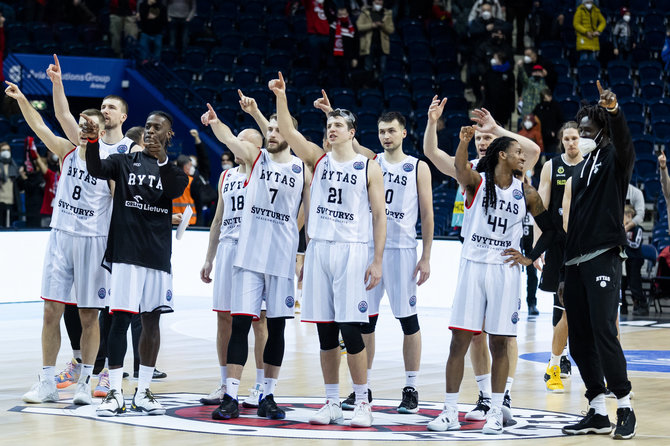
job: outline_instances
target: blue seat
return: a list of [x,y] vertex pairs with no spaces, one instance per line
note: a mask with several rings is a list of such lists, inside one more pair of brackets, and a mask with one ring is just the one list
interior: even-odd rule
[[337,109],[338,108],[342,108],[354,111],[357,107],[356,102],[356,96],[355,91],[350,89],[344,88],[334,88],[329,91],[329,97]]
[[558,79],[564,79],[570,77],[571,73],[571,68],[568,62],[564,60],[557,60],[553,62],[554,67],[554,71],[556,72]]
[[626,117],[637,116],[642,116],[644,113],[644,105],[641,99],[637,98],[630,98],[622,98],[619,100],[619,104],[624,111]]
[[651,125],[653,132],[657,139],[660,139],[664,141],[670,141],[670,119],[660,119],[658,120],[652,120]]
[[612,91],[616,93],[617,98],[632,97],[635,91],[633,84],[631,79],[626,81],[621,81],[616,83],[611,86]]
[[[467,111],[468,107],[468,102],[464,97],[462,93],[455,96],[449,97],[446,105],[445,106],[445,112],[456,112]],[[430,103],[424,105],[426,108],[430,106]]]
[[655,179],[651,179],[653,180],[648,180],[644,182],[644,191],[645,201],[650,202],[654,202],[661,193],[661,185],[659,181]]
[[574,92],[574,85],[570,79],[561,79],[556,85],[554,89],[553,94],[557,99],[566,98],[573,96]]
[[541,56],[548,59],[555,60],[563,58],[563,44],[559,41],[545,41],[540,43],[538,51]]
[[440,95],[444,97],[450,98],[454,96],[462,96],[464,91],[465,87],[464,83],[459,79],[445,79],[439,83],[439,87]]
[[194,79],[196,74],[196,70],[189,66],[180,66],[172,69],[172,72],[179,78],[188,84]]
[[161,51],[161,62],[170,67],[175,65],[177,61],[178,57],[177,51],[174,47],[164,46]]
[[645,156],[654,153],[654,139],[650,136],[639,136],[634,138],[633,142],[635,150],[637,156],[641,155]]
[[194,87],[194,91],[203,99],[208,102],[216,102],[217,91],[215,87],[204,85],[199,85]]
[[409,69],[411,74],[433,74],[434,70],[433,69],[433,62],[432,58],[428,57],[426,58],[414,58],[410,59],[410,65]]
[[622,81],[631,80],[631,69],[630,64],[626,61],[617,60],[613,60],[608,63],[607,71],[609,80],[611,84]]
[[307,108],[300,110],[296,116],[297,121],[298,119],[299,126],[304,127],[319,128],[323,128],[325,123],[325,116],[323,112],[319,110],[312,108]]
[[205,49],[196,47],[191,47],[184,53],[184,64],[194,69],[198,69],[203,67],[207,61],[208,57],[208,53]]
[[660,51],[663,47],[665,40],[665,32],[660,29],[652,29],[650,30],[646,30],[644,34],[644,39],[647,44],[652,51]]
[[377,124],[378,117],[379,117],[378,113],[373,112],[366,109],[361,111],[357,114],[357,126],[359,130],[366,129],[371,129],[376,128]]
[[296,70],[291,76],[291,81],[293,85],[297,88],[302,88],[316,84],[316,78],[314,74],[311,70]]
[[405,91],[397,90],[399,91],[392,92],[387,95],[388,107],[391,110],[403,112],[411,112],[412,108],[412,102],[410,94]]
[[202,75],[202,81],[204,84],[215,85],[219,85],[223,84],[226,80],[228,71],[218,67],[208,67],[203,70]]
[[641,82],[654,81],[658,81],[662,78],[663,72],[663,67],[660,62],[656,61],[647,61],[639,64],[638,69],[638,73],[640,77]]
[[[372,89],[363,89],[359,90],[358,97],[362,109],[374,111],[375,113],[380,111],[383,109],[384,103],[382,95],[378,90]],[[375,121],[376,124],[376,118]]]
[[0,135],[2,135],[2,138],[5,138],[5,135],[12,133],[11,130],[11,124],[8,120],[4,118],[0,118]]
[[446,116],[445,121],[445,126],[449,129],[461,130],[459,129],[464,126],[472,125],[472,122],[466,114],[458,113],[456,114],[450,114]]
[[234,31],[235,19],[234,17],[222,16],[214,16],[211,21],[211,28],[213,32],[217,35],[219,35],[233,31]]
[[244,68],[236,68],[233,73],[233,77],[236,84],[241,87],[247,87],[255,84],[257,78],[259,74],[258,70],[242,67]]
[[219,36],[220,48],[224,48],[238,52],[243,44],[243,38],[241,34],[233,31]]
[[660,81],[649,81],[647,82],[641,82],[640,89],[640,96],[645,99],[655,99],[659,98],[663,96],[664,90],[663,83]]
[[647,159],[643,158],[641,159],[636,159],[635,164],[635,169],[639,178],[643,181],[647,181],[648,180],[656,177],[656,167],[657,163],[655,159]]
[[645,118],[638,116],[632,116],[627,118],[627,122],[631,135],[643,135],[645,132]]
[[275,36],[271,37],[270,44],[271,48],[278,50],[290,52],[294,52],[296,47],[296,40],[289,34],[272,34],[268,33],[268,36]]
[[263,52],[265,51],[268,45],[268,36],[264,33],[260,32],[260,33],[249,34],[245,35],[244,43],[245,47],[251,50],[255,50]]
[[386,73],[382,79],[382,83],[384,90],[392,90],[407,89],[407,83],[403,75],[398,73]]
[[236,64],[239,67],[252,68],[250,69],[260,70],[264,60],[264,55],[261,51],[255,50],[247,50],[239,53],[237,57]]
[[266,32],[268,36],[282,36],[290,34],[290,29],[288,21],[284,20],[279,20],[273,17],[271,20],[267,20],[265,23]]
[[597,100],[600,96],[595,79],[587,82],[580,85],[581,97],[588,101],[593,101]]
[[655,118],[666,117],[670,118],[670,99],[664,98],[660,98],[656,99],[652,99],[648,101],[647,105],[649,109],[650,115],[653,120]]
[[212,50],[210,56],[210,60],[211,64],[220,68],[225,69],[230,71],[234,63],[236,55],[236,51],[228,48],[216,48]]
[[586,81],[596,80],[600,78],[600,66],[597,62],[591,61],[580,61],[577,65],[577,74],[580,80],[580,83],[584,83]]
[[580,106],[579,98],[575,97],[566,97],[558,102],[563,114],[566,119],[573,119],[576,115],[579,110]]

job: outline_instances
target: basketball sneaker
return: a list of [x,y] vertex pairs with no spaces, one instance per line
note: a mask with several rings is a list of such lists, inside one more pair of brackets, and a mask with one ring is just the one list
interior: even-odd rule
[[66,388],[78,382],[80,374],[81,368],[81,363],[74,358],[73,358],[60,373],[56,377],[56,384],[58,389]]
[[301,312],[301,305],[299,300],[296,300],[294,306],[294,311],[296,314],[300,314]]
[[[152,380],[158,379],[162,379],[167,377],[167,373],[154,368],[153,374],[152,376]],[[139,377],[139,370],[135,370],[133,374],[133,378],[138,379]],[[127,378],[129,375],[126,373],[124,373],[124,378]]]
[[109,372],[107,368],[104,368],[98,375],[99,380],[98,384],[95,388],[93,394],[94,397],[102,397],[102,398],[106,397],[109,391],[110,387],[109,376]]
[[254,389],[249,389],[250,393],[248,397],[243,401],[242,406],[245,408],[259,408],[259,401],[262,394],[262,389],[261,384],[257,383]]
[[431,431],[442,432],[452,430],[460,430],[460,424],[458,418],[458,412],[456,407],[445,407],[445,409],[433,420],[427,424],[427,429]]
[[483,427],[482,432],[485,434],[501,434],[503,431],[503,412],[500,408],[492,407],[487,416],[485,425]]
[[475,408],[469,412],[465,416],[465,420],[470,421],[482,421],[486,420],[487,413],[488,413],[491,407],[491,398],[484,398],[482,392],[479,392],[479,397],[476,404]]
[[342,424],[344,419],[341,406],[339,402],[329,400],[309,419],[309,423],[315,425]]
[[634,412],[631,408],[617,408],[617,424],[613,435],[614,439],[629,439],[635,436],[636,430],[636,418]]
[[226,393],[223,397],[222,401],[217,409],[212,412],[212,418],[216,420],[227,420],[239,417],[239,408],[238,401],[234,399]]
[[206,405],[220,405],[223,399],[223,397],[226,391],[226,385],[222,384],[220,387],[213,391],[205,397],[204,397],[199,400],[201,404]]
[[124,398],[122,392],[114,389],[111,389],[103,400],[101,404],[96,408],[96,415],[103,417],[109,417],[118,415],[126,412],[126,408]]
[[165,410],[149,389],[139,390],[136,388],[134,397],[132,401],[131,408],[134,411],[144,413],[148,415],[161,415],[165,414]]
[[569,435],[575,435],[592,433],[597,434],[609,434],[613,430],[607,415],[601,415],[597,414],[594,408],[590,408],[582,420],[575,424],[566,426],[562,428],[562,433]]
[[343,339],[340,334],[339,339],[339,343],[341,354],[343,355],[347,353],[346,346]]
[[504,395],[503,403],[501,408],[503,420],[503,425],[506,425],[513,420],[513,417],[511,407],[511,397],[508,390]]
[[560,374],[560,366],[550,366],[547,370],[547,374],[549,374],[549,378],[546,382],[546,387],[547,391],[555,393],[564,393],[564,388]]
[[413,414],[418,412],[418,393],[416,389],[408,386],[402,389],[402,400],[400,404],[397,409],[398,413],[409,414]]
[[40,377],[39,381],[33,385],[29,391],[24,394],[22,398],[24,402],[31,403],[57,402],[59,398],[57,387],[55,381],[45,380]]
[[76,384],[76,388],[73,400],[73,404],[78,405],[88,405],[92,404],[91,389],[90,381],[91,377],[89,375],[85,382],[79,382]]
[[[355,393],[353,392],[342,402],[341,406],[343,410],[354,410],[355,406],[356,406],[355,401]],[[368,389],[368,402],[371,403],[372,401],[372,394],[371,389]]]
[[273,394],[269,394],[261,399],[258,405],[257,415],[260,417],[264,417],[276,420],[285,418],[285,411],[278,406],[274,400]]
[[372,426],[373,418],[371,411],[371,407],[369,403],[365,401],[362,401],[355,405],[353,416],[350,423],[350,427],[359,427],[363,428]]
[[565,379],[570,377],[571,373],[571,363],[568,357],[566,356],[561,356],[560,361],[560,371],[561,371],[560,375],[561,379]]

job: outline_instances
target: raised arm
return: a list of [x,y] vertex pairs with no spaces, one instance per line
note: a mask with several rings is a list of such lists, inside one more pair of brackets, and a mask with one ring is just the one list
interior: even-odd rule
[[58,121],[68,139],[75,145],[79,145],[79,126],[77,121],[70,111],[68,102],[62,81],[62,73],[58,57],[54,53],[54,63],[47,68],[46,73],[52,83],[52,90],[55,114]]
[[572,178],[569,178],[565,185],[564,193],[562,202],[563,216],[563,228],[566,233],[568,232],[570,211],[571,202],[572,194]]
[[[600,97],[598,105],[604,108],[608,113],[613,145],[615,146],[617,163],[630,175],[633,169],[635,160],[635,151],[630,132],[623,113],[619,107],[616,95],[608,89],[603,89],[599,80],[597,80],[597,86],[599,91]],[[631,180],[629,175],[628,180]]]
[[506,136],[515,139],[520,145],[524,152],[525,158],[524,171],[530,170],[535,166],[540,154],[540,148],[536,143],[529,139],[516,133],[510,131],[497,124],[491,114],[485,108],[473,110],[473,115],[471,119],[478,124],[478,131],[486,133],[490,133],[497,137]]
[[240,89],[238,89],[238,94],[240,97],[239,103],[242,110],[252,116],[260,130],[264,138],[266,137],[268,129],[269,122],[265,117],[260,111],[254,98],[249,97],[244,95]]
[[38,111],[31,105],[25,96],[16,85],[6,80],[8,86],[4,93],[17,101],[23,116],[30,127],[39,139],[46,145],[49,150],[58,155],[61,160],[73,149],[73,145],[67,140],[57,136],[47,127]]
[[435,95],[428,110],[428,121],[424,135],[423,150],[428,159],[443,173],[453,178],[456,178],[456,171],[454,165],[454,158],[438,148],[437,123],[442,114],[448,98],[439,100],[437,95]]
[[470,162],[468,160],[468,152],[467,148],[469,143],[474,136],[475,130],[474,126],[466,126],[461,128],[459,136],[460,140],[457,150],[454,163],[456,178],[466,192],[467,202],[471,203],[474,197],[475,191],[482,179],[481,175],[476,171],[472,170]]
[[224,208],[224,203],[221,191],[221,187],[226,171],[223,171],[220,176],[217,189],[218,193],[218,200],[215,214],[210,227],[208,247],[205,262],[201,270],[200,275],[201,280],[205,283],[212,283],[211,275],[213,264],[216,254],[221,228],[222,219]]
[[419,161],[417,167],[417,186],[420,214],[421,221],[422,255],[415,269],[414,274],[415,279],[418,273],[420,273],[419,279],[417,285],[423,284],[430,276],[430,258],[434,232],[434,218],[431,179],[431,173],[427,164],[423,161]]
[[313,169],[319,159],[323,156],[324,152],[321,147],[307,140],[295,127],[288,108],[286,93],[286,85],[282,73],[278,72],[278,79],[274,79],[269,82],[268,87],[276,95],[277,101],[277,122],[279,127],[279,131],[296,155]]
[[251,143],[246,141],[242,141],[234,135],[228,126],[219,120],[217,115],[211,105],[207,102],[208,111],[202,115],[201,120],[203,125],[211,127],[217,139],[227,146],[232,151],[234,155],[245,161],[249,165],[253,164],[254,160],[258,157],[259,149]]
[[372,216],[374,251],[373,261],[368,267],[365,275],[366,289],[369,290],[375,287],[380,282],[382,273],[382,263],[386,237],[386,209],[384,195],[384,185],[382,171],[378,163],[368,161],[368,194]]

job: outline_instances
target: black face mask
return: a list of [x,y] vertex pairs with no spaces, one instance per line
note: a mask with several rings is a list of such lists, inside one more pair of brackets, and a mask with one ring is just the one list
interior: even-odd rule
[[542,78],[542,76],[538,75],[534,75],[532,76],[535,81],[540,81]]

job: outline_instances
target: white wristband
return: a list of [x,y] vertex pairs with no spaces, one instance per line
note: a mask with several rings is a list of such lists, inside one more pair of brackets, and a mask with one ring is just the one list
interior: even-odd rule
[[170,158],[166,157],[165,161],[161,163],[161,162],[157,160],[157,163],[159,167],[162,166],[166,165],[168,163],[169,159]]

